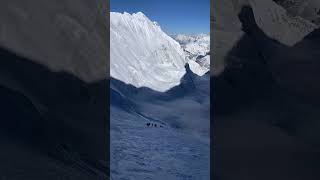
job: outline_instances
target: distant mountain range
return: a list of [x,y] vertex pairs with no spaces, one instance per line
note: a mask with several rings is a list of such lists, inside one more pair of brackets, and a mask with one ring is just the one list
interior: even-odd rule
[[190,67],[193,72],[199,75],[202,75],[210,70],[210,35],[206,34],[192,35],[179,34],[177,35],[171,36],[178,42],[179,42],[184,51],[186,56],[189,60]]

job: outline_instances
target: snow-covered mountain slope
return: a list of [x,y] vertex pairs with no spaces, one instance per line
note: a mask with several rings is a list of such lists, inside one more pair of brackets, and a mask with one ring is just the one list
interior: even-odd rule
[[[111,127],[110,129],[111,141],[110,151],[111,155],[111,179],[164,179],[162,178],[171,179],[209,179],[210,171],[210,145],[209,147],[210,121],[209,74],[202,76],[197,76],[187,67],[186,72],[179,85],[165,92],[154,91],[146,87],[138,88],[124,83],[115,79],[111,79]],[[156,124],[158,127],[152,127],[147,125],[148,123]]]
[[189,64],[192,71],[198,75],[202,76],[203,75],[210,70],[210,36],[206,34],[192,35],[179,34],[172,37],[179,42],[184,51],[186,56],[189,61]]
[[[253,8],[256,20],[258,24],[264,31],[267,35],[279,41],[284,44],[289,46],[293,46],[304,38],[304,36],[308,34],[318,27],[315,24],[300,16],[293,16],[284,8],[271,0],[264,1],[252,0],[251,5]],[[273,27],[277,27],[276,29]]]
[[210,36],[206,34],[194,35],[189,35],[179,34],[175,36],[174,35],[174,39],[179,42],[184,50],[194,55],[200,56],[199,55],[205,56],[210,50]]
[[[318,46],[320,29],[314,30],[311,34],[307,33],[314,25],[302,16],[293,16],[282,7],[270,0],[257,0],[251,4],[254,12],[248,7],[241,9],[240,18],[246,34],[243,34],[237,15],[236,7],[241,7],[229,0],[218,0],[214,6],[215,20],[213,27],[217,27],[213,33],[213,44],[215,48],[213,55],[214,67],[217,61],[217,49],[221,55],[220,60],[227,64],[223,72],[212,78],[214,85],[212,98],[215,103],[213,114],[215,121],[214,129],[219,129],[215,141],[226,142],[215,149],[221,167],[216,173],[216,179],[276,179],[280,177],[286,177],[286,179],[319,179],[319,173],[310,173],[310,169],[315,166],[314,161],[309,161],[310,155],[314,151],[313,147],[319,147],[319,125],[318,121],[319,111],[320,88],[316,82],[319,75],[319,56]],[[247,169],[255,169],[258,164],[264,165],[268,164],[268,168],[262,168],[258,171],[252,171],[249,176]],[[297,150],[292,147],[303,147],[299,154],[299,161],[296,161],[296,154]],[[235,163],[234,155],[240,152],[242,157]],[[281,170],[288,162],[292,162],[287,170]],[[240,39],[236,40],[236,34],[240,35]],[[283,113],[279,119],[279,112]]]
[[184,66],[186,62],[185,54],[178,42],[177,42],[161,30],[161,28],[157,23],[150,20],[141,12],[131,14],[127,13],[123,13],[111,12],[110,17],[110,51],[111,61],[110,66],[111,76],[128,84],[132,84],[136,87],[148,87],[154,90],[163,92],[179,84],[181,77],[185,74],[185,70]]
[[110,151],[111,165],[110,169],[111,173],[111,180],[127,179],[130,180],[145,179],[160,180],[165,179],[169,180],[184,179],[210,179],[210,143],[192,134],[187,134],[173,128],[168,127],[162,128],[158,127],[147,127],[145,123],[150,123],[150,120],[138,114],[129,113],[113,106],[110,108],[111,114],[111,118],[113,119],[112,128],[110,131],[111,139],[115,139],[115,141],[111,141]]
[[[199,52],[193,51],[200,58],[189,59],[180,44],[161,30],[157,23],[150,21],[142,12],[131,14],[113,12],[110,17],[111,58],[110,68],[111,72],[110,89],[110,128],[111,142],[110,146],[111,160],[111,179],[209,179],[210,159],[209,147],[210,121],[209,74],[204,74],[203,69],[206,60],[210,59],[207,54],[208,49],[204,50],[200,48]],[[196,75],[201,73],[203,76]]]
[[[297,14],[293,14],[292,6],[282,6],[278,1],[278,5],[274,0],[266,0],[262,1],[258,0],[219,0],[214,3],[213,10],[213,26],[215,27],[213,30],[214,37],[213,35],[212,51],[214,52],[213,65],[213,74],[216,76],[222,73],[226,65],[225,57],[234,46],[244,35],[238,15],[243,5],[250,5],[253,9],[256,21],[260,28],[270,37],[288,46],[293,46],[304,38],[308,34],[318,27],[318,26],[303,15],[295,11]],[[302,11],[311,11],[310,4]],[[282,0],[287,2],[292,0]]]
[[293,16],[299,16],[312,22],[318,25],[320,25],[320,1],[318,0],[273,0],[277,3],[283,7]]
[[182,130],[182,129],[188,132],[195,132],[204,135],[205,137],[209,137],[209,98],[210,90],[209,75],[208,73],[202,76],[199,76],[191,70],[190,66],[186,65],[186,74],[181,79],[179,85],[172,88],[168,91],[164,92],[158,92],[146,87],[137,88],[132,85],[126,84],[118,80],[114,79],[111,80],[111,106],[117,106],[135,113],[142,114],[151,118],[148,120],[158,120],[170,127],[177,126]]

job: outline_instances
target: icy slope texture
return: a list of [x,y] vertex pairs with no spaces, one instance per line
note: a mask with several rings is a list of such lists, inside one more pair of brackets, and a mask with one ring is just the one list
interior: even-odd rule
[[[111,67],[110,96],[110,115],[111,119],[110,128],[111,142],[110,146],[111,154],[111,179],[209,179],[210,160],[209,147],[210,118],[209,107],[209,75],[198,76],[193,73],[190,68],[198,74],[202,67],[196,62],[190,60],[189,65],[184,66],[189,60],[179,43],[165,34],[157,24],[151,21],[141,13],[132,14],[124,13],[111,13]],[[147,126],[148,123],[156,124],[156,127]]]
[[199,59],[198,60],[198,61],[189,60],[188,64],[189,64],[191,71],[200,76],[202,76],[207,73],[210,69],[210,55],[206,55],[206,56]]
[[[213,75],[218,75],[224,70],[226,63],[224,60],[227,54],[238,40],[243,36],[243,32],[241,28],[241,24],[238,18],[238,13],[243,5],[250,4],[254,11],[256,20],[261,29],[270,37],[286,45],[292,46],[301,40],[306,35],[315,29],[317,25],[301,16],[294,16],[283,7],[272,0],[258,1],[260,0],[221,0],[215,2],[213,8],[213,24],[214,28],[213,33],[212,54],[214,55],[213,68]],[[274,27],[279,27],[276,29],[272,28]],[[310,7],[305,9],[311,9]]]
[[186,55],[186,56],[189,60],[190,67],[192,71],[198,75],[202,76],[203,75],[210,70],[210,36],[206,34],[194,35],[189,35],[179,34],[175,36],[174,35],[174,39],[179,42],[183,49]]
[[[210,147],[209,143],[210,125],[210,121],[209,74],[202,76],[198,76],[194,74],[187,68],[186,73],[181,80],[180,84],[166,92],[157,92],[145,87],[137,88],[114,79],[111,80],[111,129],[110,127],[111,143],[110,147],[111,153],[111,179],[152,179],[159,180],[164,178],[169,179],[209,179],[210,170]],[[148,127],[147,123],[157,124],[157,127]]]
[[318,0],[273,0],[276,2],[286,9],[288,12],[294,16],[300,16],[318,25],[320,24],[320,1]]
[[179,84],[181,78],[185,72],[184,66],[186,62],[184,53],[179,44],[173,39],[163,32],[156,22],[150,21],[144,14],[140,12],[132,14],[111,12],[110,23],[110,36],[111,76],[126,83],[131,84],[137,87],[148,87],[154,90],[161,91],[165,91]]
[[209,179],[210,169],[210,145],[208,141],[203,141],[202,139],[191,134],[184,133],[168,127],[164,128],[146,127],[146,123],[150,122],[148,119],[136,114],[129,113],[118,108],[111,106],[110,111],[111,111],[112,125],[110,131],[111,139],[115,139],[115,141],[111,141],[110,151],[111,149],[111,168],[110,168],[112,180],[125,179],[131,180],[142,179],[163,180],[164,178],[168,180],[185,179]]
[[[303,39],[305,35],[313,31],[317,26],[309,21],[299,16],[292,16],[287,12],[288,11],[271,0],[265,1],[252,0],[251,4],[254,10],[256,20],[259,26],[264,30],[266,34],[284,44],[291,46],[295,44]],[[273,28],[277,26],[277,29]]]
[[168,91],[164,92],[158,92],[146,87],[137,88],[131,85],[126,84],[118,80],[114,79],[111,80],[111,105],[120,107],[140,114],[144,114],[150,121],[158,121],[172,127],[175,126],[179,127],[178,129],[184,130],[188,132],[194,132],[209,137],[209,96],[209,75],[207,74],[199,76],[192,72],[190,68],[187,66],[186,73],[182,78],[179,85],[172,88]]

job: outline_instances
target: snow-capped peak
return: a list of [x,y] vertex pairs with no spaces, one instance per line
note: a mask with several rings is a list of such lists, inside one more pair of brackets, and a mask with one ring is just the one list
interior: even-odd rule
[[175,86],[180,84],[181,77],[185,74],[185,70],[184,66],[187,61],[184,53],[179,43],[163,32],[158,24],[150,20],[141,12],[131,14],[127,13],[123,13],[111,12],[110,17],[110,47],[111,63],[110,67],[111,75],[114,78],[137,87],[147,87],[157,91],[165,91]]
[[[134,13],[131,15],[142,20],[149,20],[144,13],[140,12],[136,12],[138,13]],[[130,14],[129,13],[129,15],[130,15]]]

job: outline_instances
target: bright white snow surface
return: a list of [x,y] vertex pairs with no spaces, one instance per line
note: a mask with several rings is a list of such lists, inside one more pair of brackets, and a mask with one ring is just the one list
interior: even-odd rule
[[146,127],[145,123],[152,122],[147,118],[143,118],[137,114],[125,112],[118,108],[111,106],[112,129],[111,130],[111,179],[114,180],[169,180],[187,179],[194,180],[206,180],[210,179],[210,144],[207,138],[204,138],[187,133],[168,126],[162,128]]
[[110,34],[111,76],[128,84],[131,84],[137,87],[148,87],[157,91],[163,92],[179,84],[181,77],[185,74],[185,70],[184,66],[187,61],[186,60],[185,55],[179,43],[163,32],[158,24],[150,20],[141,12],[131,14],[127,13],[123,13],[111,12],[110,17]]
[[[201,65],[194,60],[190,60],[181,45],[163,32],[157,23],[151,21],[142,13],[129,14],[125,13],[111,13],[111,48],[110,115],[110,134],[111,138],[110,151],[111,162],[110,163],[111,179],[118,180],[168,180],[187,179],[208,180],[210,175],[210,97],[210,77],[208,73],[202,76],[198,76],[192,73],[203,74]],[[156,124],[157,127],[148,126],[148,123]],[[189,67],[184,65],[189,61]]]
[[179,34],[173,38],[176,40],[182,45],[183,49],[193,54],[194,55],[200,55],[205,56],[210,50],[210,36],[206,34],[192,35]]
[[[138,88],[118,82],[111,81],[111,104],[110,108],[111,126],[110,130],[111,140],[110,153],[111,159],[111,179],[144,180],[159,180],[194,179],[205,180],[210,179],[210,120],[209,75],[201,77],[190,76],[193,80],[186,78],[187,82],[185,82],[166,93],[157,92],[144,88]],[[157,124],[157,127],[148,126],[147,123]]]

